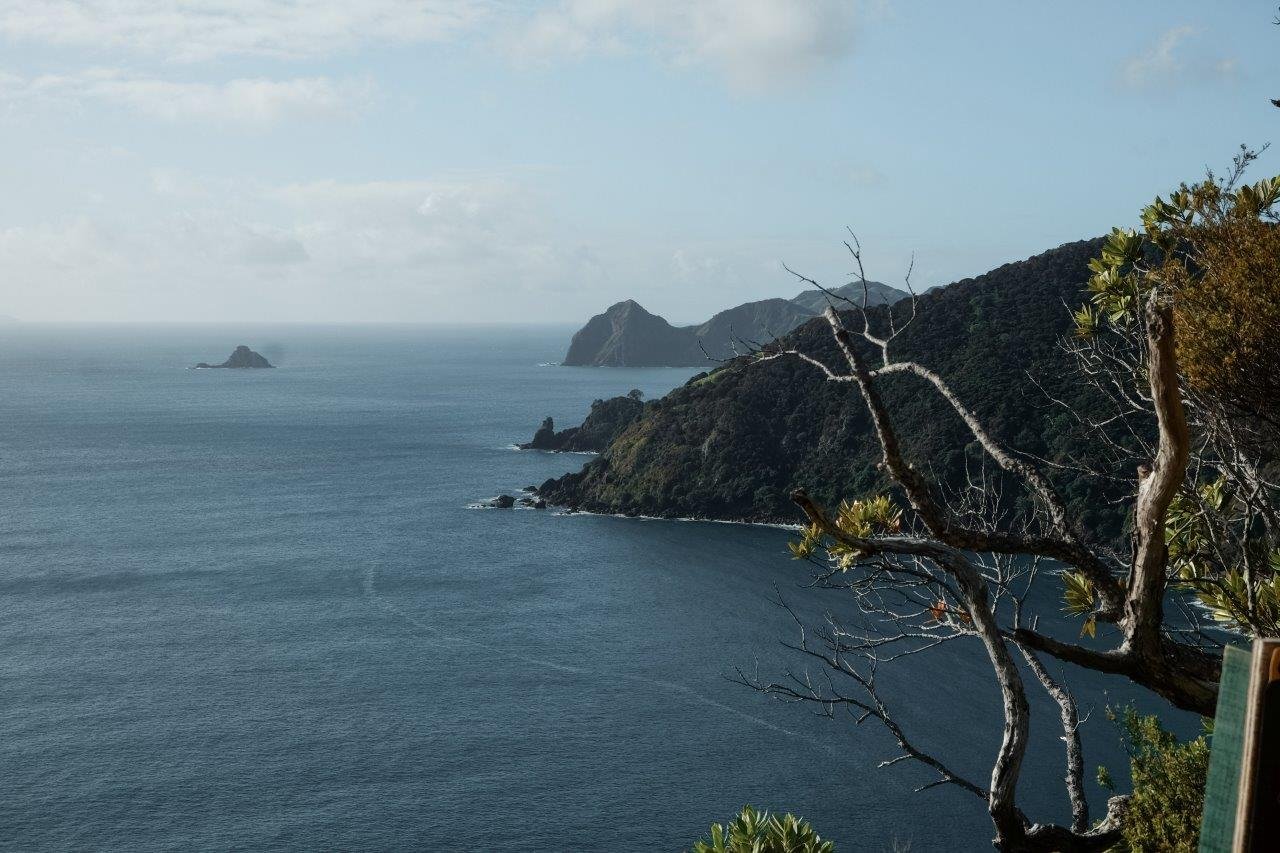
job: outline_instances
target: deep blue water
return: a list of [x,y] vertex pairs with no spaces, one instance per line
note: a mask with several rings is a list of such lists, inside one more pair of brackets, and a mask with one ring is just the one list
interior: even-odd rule
[[[585,457],[511,451],[549,413],[563,426],[578,422],[593,399],[640,388],[652,397],[680,384],[693,370],[595,370],[538,366],[561,356],[570,329],[95,327],[0,327],[0,847],[23,850],[168,849],[679,850],[745,803],[804,814],[843,850],[888,850],[896,838],[917,851],[987,849],[991,830],[981,802],[952,788],[910,793],[933,777],[908,762],[877,770],[894,746],[879,728],[823,719],[728,682],[736,665],[772,676],[804,664],[779,646],[795,636],[789,617],[769,602],[774,587],[807,615],[849,606],[833,593],[806,589],[804,565],[788,559],[786,531],[745,526],[470,509],[472,502],[577,468]],[[916,657],[883,677],[907,731],[983,783],[999,736],[996,687],[976,647]],[[1036,694],[1036,748],[1026,772],[1021,804],[1037,818],[1066,820],[1055,710]],[[1115,682],[1075,678],[1090,717],[1086,760],[1123,765],[1101,707],[1129,694],[1101,692]],[[280,364],[275,371],[192,371],[184,366],[219,359],[243,342]]]

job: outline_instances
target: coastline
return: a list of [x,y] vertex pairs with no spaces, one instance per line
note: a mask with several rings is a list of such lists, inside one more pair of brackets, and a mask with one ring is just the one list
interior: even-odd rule
[[556,507],[550,514],[556,517],[584,516],[607,517],[645,521],[714,523],[718,524],[763,527],[796,532],[803,530],[803,525],[797,523],[765,522],[687,516],[669,517],[635,514],[598,512],[585,510],[574,510],[558,505],[549,504],[548,508]]
[[518,444],[508,444],[502,449],[523,452],[535,452],[553,454],[596,456],[600,455],[600,451],[561,450],[527,447],[523,447]]

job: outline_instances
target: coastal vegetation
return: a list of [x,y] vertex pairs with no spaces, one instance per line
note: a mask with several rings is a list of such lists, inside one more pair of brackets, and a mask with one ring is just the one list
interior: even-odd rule
[[519,445],[521,449],[529,449],[564,452],[601,452],[627,427],[640,417],[644,407],[642,391],[634,389],[627,394],[606,400],[596,399],[591,405],[591,409],[581,425],[557,431],[552,417],[546,417],[530,442]]
[[[1211,733],[1181,742],[1155,718],[1126,708],[1117,717],[1130,758],[1130,792],[1112,795],[1101,818],[1087,800],[1079,715],[1070,687],[1050,664],[1071,664],[1131,681],[1212,725],[1222,644],[1280,632],[1280,361],[1273,343],[1280,324],[1280,179],[1244,180],[1257,154],[1243,147],[1226,174],[1179,187],[1142,210],[1141,228],[1115,228],[1107,237],[1071,244],[895,305],[876,305],[799,276],[829,299],[823,316],[690,379],[685,386],[644,406],[581,471],[544,483],[539,494],[551,502],[598,512],[802,523],[794,554],[814,564],[818,584],[854,595],[867,623],[808,626],[794,647],[826,680],[804,670],[778,682],[740,675],[742,683],[772,696],[883,723],[902,751],[889,762],[916,761],[934,773],[933,785],[953,785],[983,800],[992,818],[997,848],[1005,851],[1192,850],[1198,830]],[[964,777],[915,745],[876,686],[875,670],[899,656],[926,653],[966,639],[983,645],[1004,700],[1003,739],[988,781]],[[1062,825],[1022,812],[1016,793],[1029,738],[1030,688],[1042,689],[1060,709],[1071,820]],[[1077,618],[1079,638],[1054,635],[1032,607],[1031,589],[1055,583],[1063,611]],[[862,250],[854,237],[847,245],[862,281]]]
[[[542,492],[550,502],[606,513],[798,523],[804,518],[788,495],[802,485],[826,503],[884,488],[887,481],[866,410],[848,388],[825,382],[821,374],[798,360],[775,359],[761,364],[746,356],[719,364],[654,402],[583,470],[542,484]],[[918,297],[919,316],[894,342],[904,356],[929,365],[945,378],[1001,439],[1032,454],[1060,461],[1084,456],[1090,440],[1075,429],[1070,411],[1050,404],[1048,395],[1084,412],[1104,405],[1096,390],[1072,381],[1071,358],[1057,342],[1072,331],[1072,318],[1063,306],[1078,303],[1087,287],[1089,259],[1101,251],[1101,239],[1071,243]],[[902,382],[885,387],[886,398],[911,430],[903,438],[907,457],[947,484],[960,484],[976,458],[972,439],[944,401]],[[1124,518],[1112,503],[1122,495],[1115,484],[1064,471],[1059,484],[1065,501],[1100,538],[1118,535]],[[840,356],[825,321],[818,317],[780,339],[779,345],[807,352],[831,364]],[[911,299],[892,307],[868,307],[873,323],[901,322],[911,313]],[[851,323],[856,311],[837,299]],[[870,345],[854,343],[869,357]]]
[[[1208,773],[1212,721],[1206,721],[1206,733],[1184,741],[1165,729],[1155,715],[1142,715],[1130,705],[1117,711],[1107,710],[1108,717],[1119,725],[1130,762],[1129,772],[1132,790],[1117,849],[1134,853],[1194,853],[1198,848],[1198,839]],[[1115,784],[1108,768],[1098,767],[1098,779],[1104,788],[1115,791]]]
[[832,842],[823,840],[807,822],[790,814],[781,817],[746,806],[738,816],[727,825],[713,824],[707,838],[695,843],[691,853],[834,853],[835,847]]
[[[1180,744],[1153,720],[1125,714],[1134,793],[1111,796],[1100,819],[1087,799],[1078,709],[1068,683],[1046,665],[1054,660],[1126,679],[1182,709],[1213,718],[1223,643],[1276,632],[1280,605],[1280,499],[1274,438],[1276,360],[1248,326],[1247,307],[1261,299],[1280,300],[1275,207],[1280,200],[1280,177],[1247,184],[1243,175],[1257,155],[1243,148],[1226,175],[1179,188],[1143,209],[1141,229],[1114,229],[1089,262],[1088,299],[1074,314],[1074,330],[1057,344],[1069,358],[1065,383],[1087,390],[1090,406],[1081,408],[1043,385],[1038,390],[1066,413],[1085,453],[1049,459],[1006,441],[946,375],[906,353],[905,334],[932,306],[914,300],[907,315],[827,309],[824,318],[837,357],[783,340],[754,354],[753,367],[789,361],[816,373],[826,385],[854,395],[866,410],[886,485],[852,492],[836,505],[799,487],[790,496],[807,520],[793,553],[813,564],[820,584],[853,595],[868,620],[854,625],[833,620],[804,629],[793,647],[822,674],[793,673],[778,682],[740,674],[740,682],[777,698],[814,704],[827,714],[882,722],[901,750],[890,762],[916,761],[941,785],[955,786],[981,800],[991,817],[996,848],[1006,851],[1182,850],[1158,840],[1197,833],[1206,743]],[[1002,696],[1001,743],[987,780],[967,777],[921,747],[896,719],[875,675],[880,668],[907,655],[933,653],[955,641],[980,643]],[[1023,812],[1016,793],[1029,745],[1031,688],[1041,689],[1059,706],[1071,819],[1064,825]],[[922,425],[898,411],[889,389],[907,382],[943,403],[961,425],[975,460],[959,488],[906,456],[904,440]],[[1106,481],[1123,492],[1124,549],[1097,528],[1061,491],[1068,472],[1075,481]],[[1062,606],[1078,619],[1080,638],[1060,636],[1042,623],[1030,590],[1042,583],[1059,583]],[[855,238],[848,247],[861,276],[862,252]]]

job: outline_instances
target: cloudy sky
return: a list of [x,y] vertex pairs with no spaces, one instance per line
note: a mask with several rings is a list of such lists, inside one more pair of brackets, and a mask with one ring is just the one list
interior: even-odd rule
[[[1280,35],[1274,2],[966,3],[881,0],[201,0],[0,0],[0,313],[28,320],[487,321],[577,321],[627,296],[674,320],[696,321],[729,304],[796,291],[779,262],[839,284],[850,269],[841,242],[845,225],[859,232],[873,277],[895,284],[914,250],[918,287],[943,284],[1131,220],[1149,198],[1228,160],[1238,144],[1280,140]],[[1280,155],[1266,155],[1259,172],[1280,172]]]

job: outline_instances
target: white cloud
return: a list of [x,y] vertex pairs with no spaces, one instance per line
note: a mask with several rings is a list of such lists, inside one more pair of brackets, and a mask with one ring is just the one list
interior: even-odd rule
[[287,118],[312,118],[351,115],[374,99],[376,90],[372,82],[366,79],[335,80],[324,77],[297,78],[282,80],[258,79],[234,79],[223,83],[181,82],[129,75],[117,69],[92,69],[72,74],[50,74],[31,77],[0,73],[0,103],[29,106],[71,105],[95,102],[124,107],[144,115],[167,120],[195,119],[207,121],[264,124]]
[[1194,27],[1183,25],[1165,30],[1151,47],[1124,62],[1121,71],[1121,81],[1130,88],[1140,90],[1170,88],[1192,80],[1219,79],[1235,75],[1238,61],[1232,57],[1209,59],[1202,56],[1188,55],[1187,43],[1199,33]]
[[526,189],[508,180],[492,177],[422,181],[392,181],[357,183],[326,181],[272,188],[263,196],[282,205],[296,235],[313,257],[336,266],[379,267],[431,270],[455,266],[466,277],[500,272],[505,264],[522,269],[552,252],[541,240],[546,230],[537,223],[546,216]]
[[[493,41],[510,56],[551,61],[602,53],[641,53],[678,66],[709,66],[726,77],[737,88],[769,88],[798,78],[824,63],[844,57],[852,51],[857,15],[867,9],[874,15],[874,0],[560,0],[534,8],[507,0],[243,0],[41,0],[0,0],[0,38],[11,43],[74,48],[94,57],[125,55],[189,63],[241,56],[291,60],[327,57],[383,45],[410,45],[476,38]],[[197,93],[185,92],[188,101],[200,98]],[[152,93],[138,94],[152,104]]]
[[474,29],[491,14],[490,0],[311,0],[301,4],[293,0],[95,0],[0,0],[0,35],[13,41],[95,49],[118,49],[180,61],[201,61],[229,55],[242,55],[293,58],[325,56],[377,43],[409,44],[444,40]]
[[329,181],[272,187],[208,180],[160,170],[153,173],[153,206],[147,214],[119,212],[110,200],[92,215],[0,230],[0,265],[12,287],[0,294],[5,312],[32,318],[57,318],[72,305],[74,315],[85,319],[516,320],[547,313],[548,295],[598,274],[599,262],[589,248],[562,237],[549,210],[533,192],[506,177],[492,176],[360,183]]
[[861,189],[875,189],[883,187],[887,184],[887,176],[880,170],[873,166],[856,166],[848,169],[846,174],[850,184]]
[[671,262],[672,272],[675,278],[685,284],[705,285],[709,282],[735,281],[738,277],[732,265],[719,256],[704,254],[696,250],[678,248],[672,253]]
[[300,240],[285,229],[280,229],[238,224],[236,239],[233,244],[237,246],[237,259],[244,264],[252,266],[268,266],[287,265],[303,263],[310,259],[310,255]]
[[56,271],[72,270],[85,267],[105,260],[113,237],[86,217],[77,217],[63,223],[13,227],[0,230],[0,260],[11,273],[17,268],[41,267]]
[[1123,70],[1123,79],[1129,85],[1136,88],[1144,88],[1168,81],[1183,69],[1185,60],[1179,55],[1179,48],[1183,41],[1195,32],[1194,28],[1186,25],[1172,28],[1162,33],[1155,44],[1142,53],[1129,59],[1125,64]]
[[512,49],[529,58],[552,59],[598,53],[649,52],[677,65],[708,65],[723,74],[734,86],[750,89],[770,88],[804,75],[822,64],[849,55],[853,46],[858,5],[848,0],[564,0],[535,14],[512,38]]

